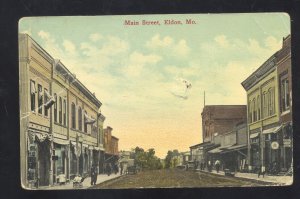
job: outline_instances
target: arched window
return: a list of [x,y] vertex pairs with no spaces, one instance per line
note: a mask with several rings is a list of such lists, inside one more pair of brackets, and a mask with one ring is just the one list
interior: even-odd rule
[[57,122],[57,95],[55,92],[54,97],[55,101],[54,108],[54,121]]
[[81,107],[79,107],[78,112],[78,127],[81,132],[82,130],[82,111]]
[[253,122],[257,121],[256,120],[256,115],[257,117],[256,112],[256,107],[257,109],[256,104],[256,100],[254,97],[253,102],[253,115],[252,113],[253,117]]
[[76,129],[76,112],[75,105],[76,104],[72,103],[71,108],[71,128]]
[[59,97],[59,123],[62,124],[62,99],[63,98]]

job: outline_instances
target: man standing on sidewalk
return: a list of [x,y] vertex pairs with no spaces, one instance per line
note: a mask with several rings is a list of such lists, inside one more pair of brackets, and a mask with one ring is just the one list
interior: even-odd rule
[[219,173],[220,166],[220,162],[221,161],[217,160],[216,159],[215,166],[217,173]]

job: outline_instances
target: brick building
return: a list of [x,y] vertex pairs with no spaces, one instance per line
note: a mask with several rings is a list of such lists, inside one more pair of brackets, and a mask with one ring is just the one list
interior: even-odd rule
[[202,134],[203,142],[210,142],[213,140],[213,136],[217,134],[223,134],[223,133],[231,131],[235,125],[242,122],[246,122],[247,118],[247,109],[246,105],[206,105],[203,109],[202,114],[201,112],[202,118]]

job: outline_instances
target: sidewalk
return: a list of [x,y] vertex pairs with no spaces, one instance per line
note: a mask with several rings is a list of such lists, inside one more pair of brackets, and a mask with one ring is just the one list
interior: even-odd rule
[[[83,184],[82,188],[73,188],[73,183],[71,180],[69,183],[61,185],[55,185],[51,186],[39,187],[38,190],[57,190],[74,189],[86,189],[92,186],[91,183],[91,177],[88,177],[83,181],[82,186]],[[112,179],[117,178],[121,176],[118,172],[117,174],[112,174],[109,176],[105,174],[100,174],[98,175],[96,184],[98,184]]]
[[[286,185],[284,186],[291,185],[293,182],[293,176],[268,176],[270,175],[260,176],[258,179],[258,174],[254,173],[244,173],[236,172],[234,177],[241,178],[254,180],[266,182],[273,183],[277,185],[282,185],[280,186]],[[207,170],[203,171],[197,170],[197,172],[203,172],[215,174],[220,175],[225,175],[224,171],[219,171],[219,173],[216,172],[216,170],[212,170],[212,172],[208,172]]]

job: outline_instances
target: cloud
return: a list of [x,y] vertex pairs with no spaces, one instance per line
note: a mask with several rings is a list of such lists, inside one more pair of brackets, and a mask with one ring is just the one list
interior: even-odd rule
[[164,38],[160,38],[160,36],[161,35],[157,34],[151,38],[151,40],[146,42],[146,47],[154,49],[156,48],[167,47],[172,45],[173,43],[173,39],[169,36],[165,36]]
[[102,48],[100,49],[100,53],[104,55],[110,56],[115,55],[120,53],[125,52],[129,50],[129,43],[126,41],[122,40],[118,37],[113,36],[109,36],[105,39],[107,39],[107,42],[103,44]]
[[94,33],[89,35],[89,39],[94,42],[96,42],[103,38],[103,36],[97,33]]
[[229,46],[229,43],[225,35],[219,35],[214,38],[214,39],[217,44],[221,47],[225,48]]
[[273,51],[276,51],[280,49],[282,45],[282,41],[280,40],[276,40],[276,38],[272,36],[268,36],[265,40],[265,46]]
[[65,49],[65,51],[70,52],[68,53],[74,54],[76,51],[76,47],[73,42],[72,42],[68,40],[64,40],[63,43],[63,45]]
[[174,56],[178,58],[182,57],[186,57],[186,55],[190,52],[190,48],[187,44],[186,40],[184,39],[182,39],[177,42],[173,41],[175,40],[169,36],[162,37],[158,34],[156,34],[148,41],[147,41],[145,46],[150,49],[153,50],[157,50],[157,49],[161,50],[164,55],[169,56]]
[[42,39],[46,40],[49,40],[50,38],[50,33],[46,32],[42,30],[38,32],[38,37],[39,35]]
[[150,66],[157,63],[158,62],[162,59],[160,56],[153,54],[151,54],[145,55],[139,52],[135,51],[134,52],[130,54],[128,61],[128,65],[123,68],[123,71],[127,76],[136,77],[140,75],[146,65],[150,65]]
[[185,56],[189,53],[190,49],[187,45],[186,40],[183,40],[183,39],[179,41],[174,47],[174,53],[181,56]]

